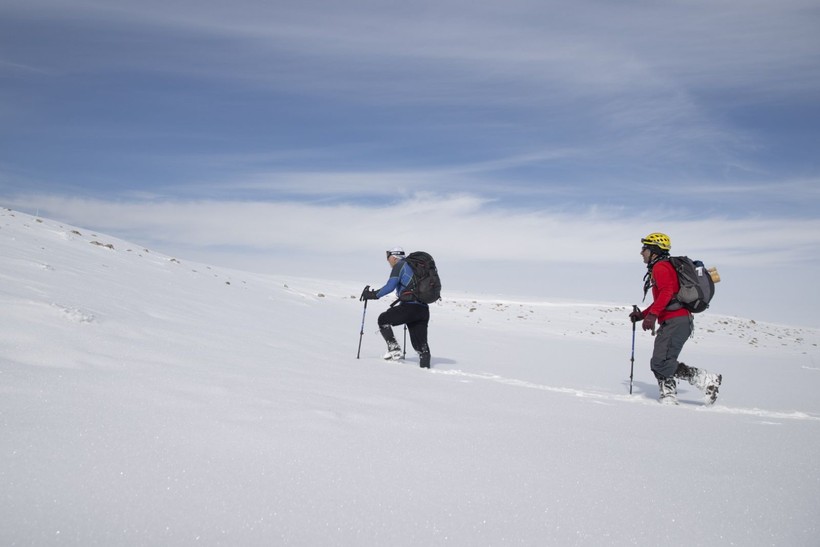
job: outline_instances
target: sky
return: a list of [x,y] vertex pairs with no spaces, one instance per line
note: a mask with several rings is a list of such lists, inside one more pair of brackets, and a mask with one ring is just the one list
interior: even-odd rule
[[62,222],[0,209],[0,515],[0,545],[56,546],[323,546],[390,547],[555,546],[817,546],[820,469],[819,329],[777,325],[714,313],[705,315],[681,354],[687,364],[723,375],[717,402],[706,407],[702,391],[685,381],[678,382],[678,406],[658,405],[658,386],[649,368],[653,337],[637,330],[631,367],[627,306],[564,304],[451,295],[430,307],[431,369],[420,369],[418,355],[409,347],[403,362],[385,362],[376,318],[390,300],[369,301],[364,311],[354,283],[235,271],[141,250],[138,244]]
[[[810,310],[820,304],[810,285],[820,272],[820,173],[816,151],[820,136],[820,8],[814,1],[605,2],[591,1],[430,2],[186,1],[6,0],[0,6],[0,205],[115,234],[170,254],[246,270],[381,282],[384,250],[397,245],[432,252],[456,289],[634,302],[641,297],[640,237],[657,230],[671,235],[674,252],[695,256],[720,268],[723,312],[820,326]],[[788,271],[772,292],[760,287]]]

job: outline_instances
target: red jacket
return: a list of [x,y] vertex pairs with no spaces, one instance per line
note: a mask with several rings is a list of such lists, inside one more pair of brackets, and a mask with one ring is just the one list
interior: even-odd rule
[[682,316],[687,316],[690,312],[684,308],[671,311],[665,309],[675,294],[679,291],[679,282],[674,268],[668,260],[661,260],[654,265],[651,273],[652,285],[653,302],[649,307],[644,310],[644,316],[651,314],[656,315],[660,324],[672,318]]

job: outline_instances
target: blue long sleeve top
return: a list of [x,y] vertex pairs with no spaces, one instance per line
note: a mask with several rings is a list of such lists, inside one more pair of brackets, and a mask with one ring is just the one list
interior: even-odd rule
[[413,278],[413,271],[410,265],[403,259],[395,264],[391,271],[390,277],[386,283],[377,293],[377,297],[380,298],[388,294],[394,290],[398,298],[409,285]]

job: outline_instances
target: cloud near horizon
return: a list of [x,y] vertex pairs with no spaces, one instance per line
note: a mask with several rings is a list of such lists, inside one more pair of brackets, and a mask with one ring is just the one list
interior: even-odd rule
[[543,263],[634,262],[641,236],[653,231],[663,231],[672,237],[674,251],[712,257],[728,264],[770,266],[800,264],[816,260],[806,249],[820,249],[820,220],[760,218],[732,219],[718,216],[689,219],[676,218],[663,211],[648,211],[639,217],[619,208],[591,207],[584,211],[511,208],[471,194],[450,195],[426,193],[382,204],[301,202],[293,201],[256,202],[192,200],[128,202],[41,195],[21,195],[5,200],[6,206],[101,232],[137,243],[177,249],[182,248],[197,249],[206,254],[209,248],[236,248],[249,255],[276,252],[343,254],[370,253],[399,243],[409,248],[434,249],[452,259],[509,261]]

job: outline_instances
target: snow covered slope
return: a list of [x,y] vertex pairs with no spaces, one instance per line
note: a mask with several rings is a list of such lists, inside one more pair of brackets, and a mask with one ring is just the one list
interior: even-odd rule
[[680,407],[657,405],[657,387],[648,368],[652,338],[639,330],[636,339],[634,392],[628,395],[632,333],[628,306],[513,301],[452,291],[444,277],[445,299],[431,308],[432,370],[421,370],[412,351],[404,364],[384,363],[375,319],[389,300],[369,303],[361,359],[355,359],[362,318],[361,286],[384,282],[386,267],[356,287],[331,281],[264,276],[194,264],[81,228],[2,209],[0,223],[0,545],[760,545],[817,545],[820,498],[820,367],[818,330],[757,322],[708,312],[702,315],[681,359],[725,375],[717,405],[704,408],[697,390],[680,385]]

